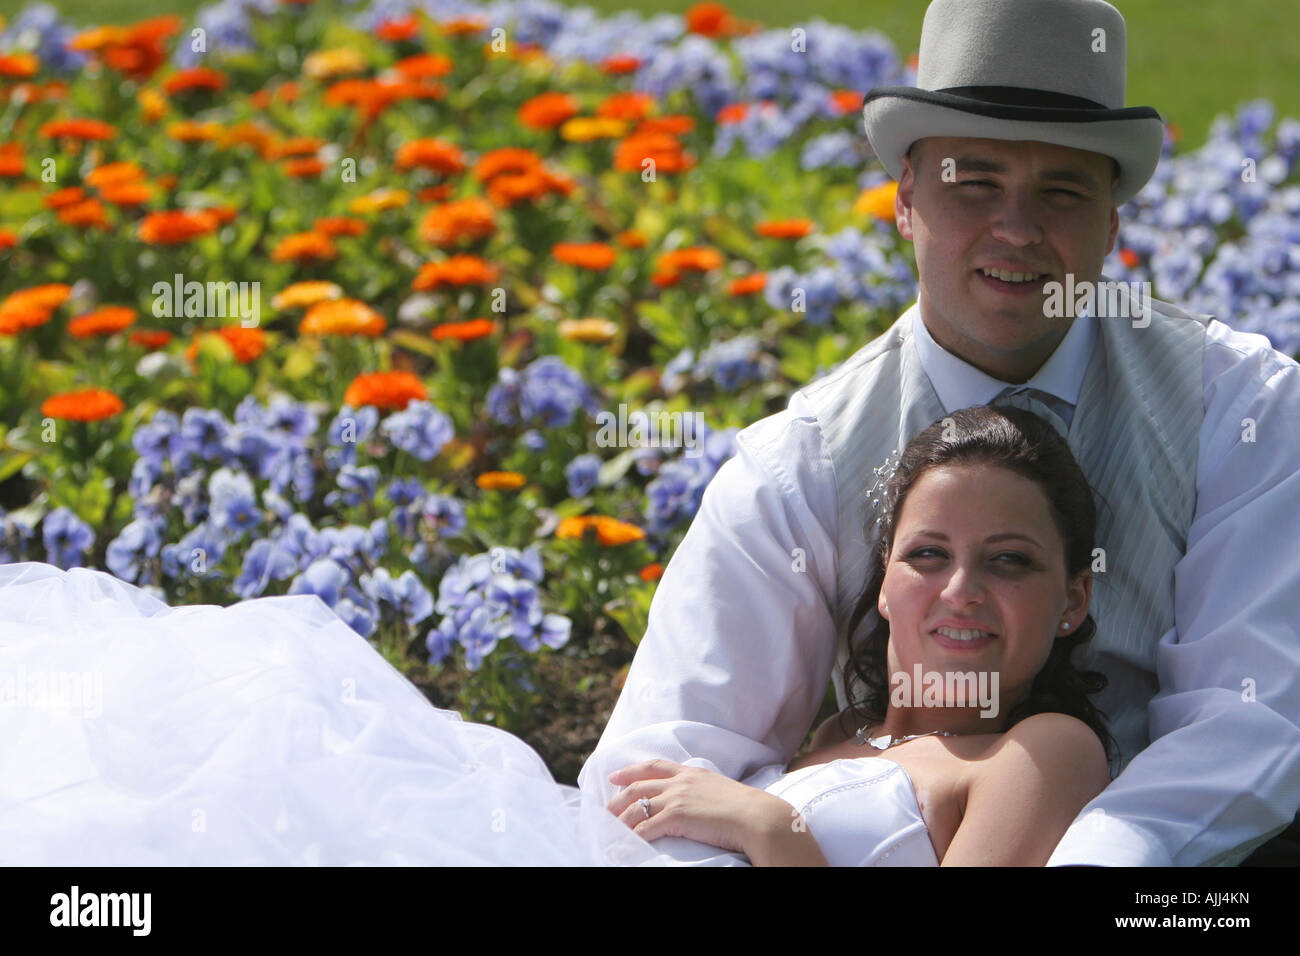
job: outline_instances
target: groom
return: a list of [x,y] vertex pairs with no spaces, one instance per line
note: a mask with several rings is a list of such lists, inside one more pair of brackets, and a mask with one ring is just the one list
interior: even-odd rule
[[[720,469],[658,587],[645,634],[610,722],[578,782],[606,804],[614,794],[609,772],[654,757],[712,769],[760,787],[772,781],[801,745],[833,676],[840,708],[847,704],[843,673],[846,619],[865,582],[868,556],[866,495],[874,470],[926,425],[961,407],[1004,401],[1033,409],[1063,432],[1100,500],[1092,609],[1100,630],[1078,664],[1104,671],[1110,684],[1097,700],[1120,747],[1114,782],[1079,813],[1048,865],[1235,865],[1293,822],[1300,791],[1300,539],[1293,532],[1300,503],[1300,366],[1257,337],[1133,293],[1060,317],[1049,308],[1051,283],[1104,289],[1101,265],[1117,239],[1118,209],[1149,181],[1161,153],[1163,122],[1150,107],[1124,108],[1126,25],[1116,9],[1101,0],[935,0],[925,14],[916,88],[876,88],[866,96],[865,129],[879,159],[899,183],[895,217],[901,234],[915,244],[920,301],[836,370],[794,394],[787,409],[741,431],[738,454]],[[719,856],[716,850],[672,837],[655,845],[685,861]]]

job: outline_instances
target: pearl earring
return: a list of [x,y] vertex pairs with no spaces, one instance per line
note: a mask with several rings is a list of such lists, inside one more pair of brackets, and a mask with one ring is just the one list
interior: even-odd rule
[[1068,631],[1070,627],[1070,623],[1067,621],[1068,622],[1063,622],[1063,628]]

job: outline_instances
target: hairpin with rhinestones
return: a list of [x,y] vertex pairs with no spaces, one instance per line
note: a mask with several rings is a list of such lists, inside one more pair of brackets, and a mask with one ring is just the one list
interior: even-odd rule
[[881,528],[892,507],[896,492],[890,486],[901,459],[900,453],[895,449],[889,453],[882,464],[872,470],[877,479],[866,495],[868,508],[875,515],[869,526],[869,538],[878,540]]

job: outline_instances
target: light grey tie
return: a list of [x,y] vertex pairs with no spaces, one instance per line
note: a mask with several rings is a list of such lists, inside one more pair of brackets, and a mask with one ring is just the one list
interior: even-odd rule
[[996,406],[1011,406],[1031,411],[1048,422],[1064,437],[1068,437],[1069,430],[1063,416],[1054,408],[1062,401],[1040,390],[1023,386],[1012,386],[995,396],[990,404]]

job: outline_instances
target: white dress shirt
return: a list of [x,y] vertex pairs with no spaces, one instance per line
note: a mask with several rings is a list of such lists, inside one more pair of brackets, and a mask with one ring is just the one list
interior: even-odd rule
[[[1270,347],[1267,339],[1214,322],[1208,325],[1203,368],[1204,419],[1199,437],[1196,511],[1174,579],[1176,627],[1160,637],[1156,657],[1159,690],[1148,706],[1151,742],[1075,820],[1048,864],[1189,865],[1241,861],[1240,844],[1289,825],[1300,802],[1300,478],[1300,365]],[[716,474],[687,533],[664,572],[626,684],[599,744],[580,775],[579,785],[608,802],[615,790],[605,778],[616,769],[654,757],[709,768],[761,788],[778,778],[810,730],[828,685],[837,635],[831,609],[836,592],[836,486],[817,418],[800,391],[785,410],[746,427],[737,436],[738,452]],[[921,362],[946,412],[987,402],[1008,387],[938,346],[920,320],[912,328]],[[1077,319],[1054,353],[1025,385],[1053,396],[1065,422],[1071,421],[1096,333],[1095,319]],[[654,845],[684,861],[711,858],[709,847],[668,837]],[[1203,688],[1226,688],[1254,696],[1255,706],[1225,711]],[[1254,442],[1241,440],[1246,419],[1254,420]],[[805,574],[774,573],[801,560]]]

